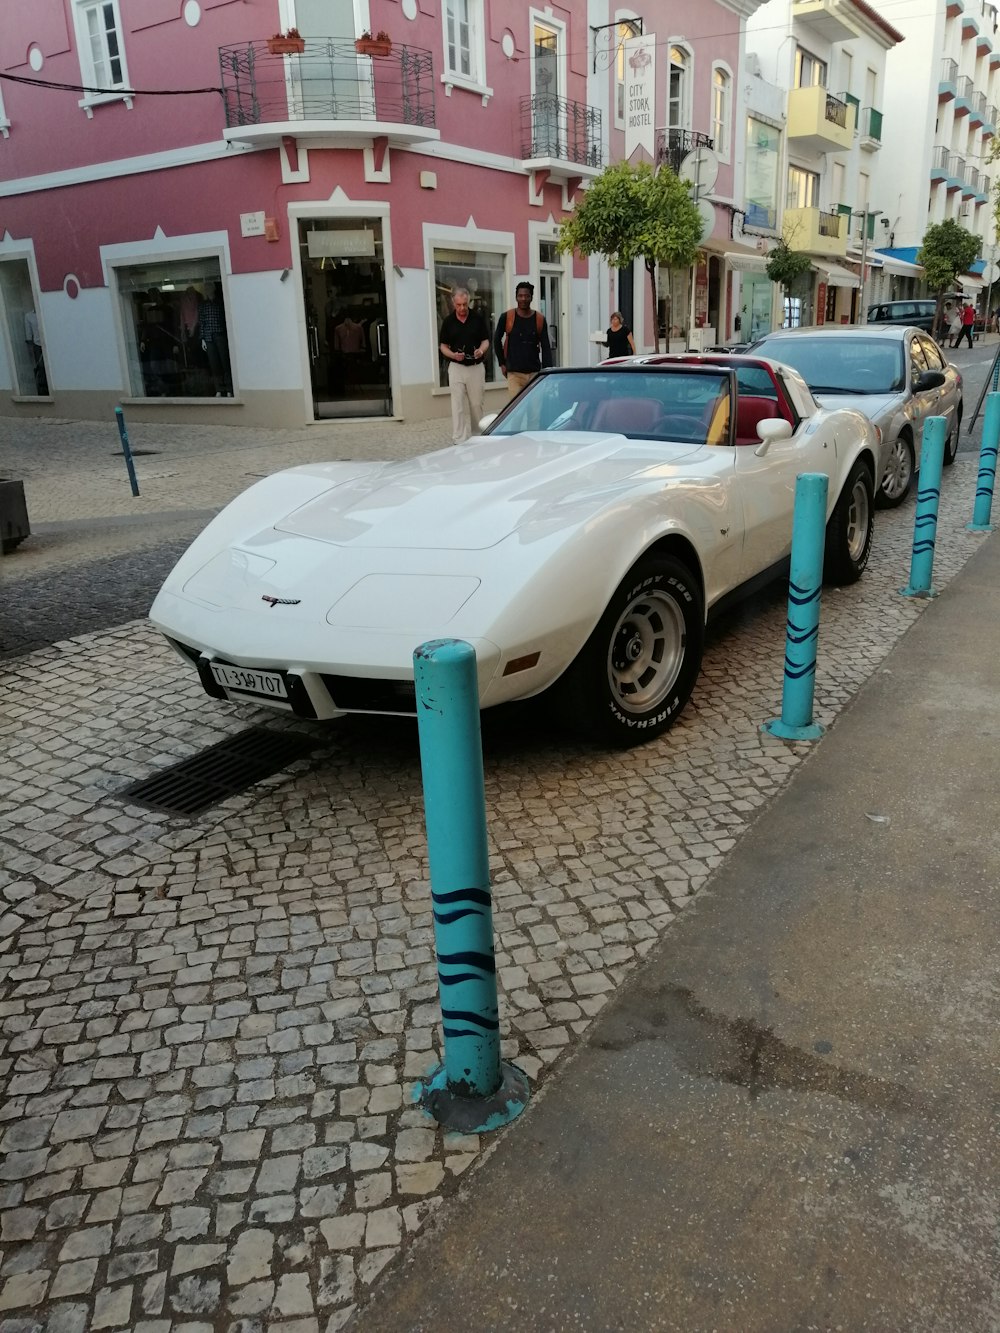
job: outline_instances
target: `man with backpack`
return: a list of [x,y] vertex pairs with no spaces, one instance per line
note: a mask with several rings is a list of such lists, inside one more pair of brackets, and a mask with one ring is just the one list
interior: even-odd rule
[[516,308],[508,310],[498,320],[494,340],[494,346],[501,370],[507,381],[509,396],[514,397],[536,376],[540,369],[553,365],[552,354],[546,322],[542,313],[531,310],[534,288],[530,282],[522,281],[517,284],[515,291]]

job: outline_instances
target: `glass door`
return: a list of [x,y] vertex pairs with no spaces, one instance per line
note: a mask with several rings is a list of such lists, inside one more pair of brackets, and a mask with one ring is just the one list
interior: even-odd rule
[[539,248],[539,309],[546,318],[554,365],[563,364],[561,349],[563,316],[562,280],[563,274],[562,267],[555,243],[542,241]]
[[537,22],[534,26],[532,71],[533,87],[533,156],[560,158],[565,157],[565,150],[560,141],[560,90],[558,48],[558,32]]
[[11,367],[15,393],[22,396],[49,396],[49,386],[39,320],[36,310],[28,262],[25,258],[0,261],[0,306],[7,328],[9,345],[13,360]]
[[337,417],[392,415],[391,382],[381,219],[319,219],[299,220],[299,243],[314,414],[317,419]]
[[287,58],[287,74],[292,105],[298,117],[305,119],[342,120],[373,119],[375,114],[372,58],[356,55],[354,40],[360,33],[353,4],[345,0],[295,0],[295,23],[307,43],[305,53]]

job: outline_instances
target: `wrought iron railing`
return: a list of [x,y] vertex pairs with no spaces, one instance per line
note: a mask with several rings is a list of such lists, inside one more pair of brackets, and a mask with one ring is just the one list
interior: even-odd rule
[[844,129],[848,128],[848,103],[828,92],[825,99],[825,109],[824,114],[827,122],[835,124]]
[[940,82],[942,83],[955,84],[958,76],[958,63],[954,59],[948,58],[944,58],[941,63]]
[[880,142],[881,138],[883,116],[881,112],[872,107],[865,107],[862,112],[861,132],[863,136]]
[[302,52],[289,55],[271,54],[265,40],[223,47],[219,50],[226,128],[301,121],[364,121],[435,127],[435,107],[432,55],[428,50],[395,44],[388,55],[375,58],[358,54],[353,43],[326,39],[306,39]]
[[601,110],[586,104],[549,94],[535,94],[521,99],[521,159],[549,158],[599,168],[603,159]]
[[708,135],[674,127],[663,127],[656,130],[656,165],[668,165],[676,174],[686,154],[699,147],[712,149],[715,141]]

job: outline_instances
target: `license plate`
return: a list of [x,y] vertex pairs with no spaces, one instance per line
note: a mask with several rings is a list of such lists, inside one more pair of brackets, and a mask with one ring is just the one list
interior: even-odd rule
[[239,667],[211,662],[211,671],[216,682],[224,688],[267,698],[284,699],[288,697],[285,683],[280,673]]

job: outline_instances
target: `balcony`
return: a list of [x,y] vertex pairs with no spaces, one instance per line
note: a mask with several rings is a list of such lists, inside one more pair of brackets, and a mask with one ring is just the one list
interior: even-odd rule
[[882,121],[883,117],[881,112],[872,107],[866,107],[861,110],[860,131],[860,147],[867,151],[876,151],[881,148]]
[[947,17],[955,17],[964,12],[964,0],[947,0],[946,11]]
[[981,56],[989,52],[993,49],[993,43],[992,38],[989,32],[985,30],[978,33],[976,40],[977,56]]
[[976,18],[969,14],[963,13],[961,21],[961,37],[963,42],[969,40],[978,35],[979,31],[979,24]]
[[809,28],[825,40],[834,43],[852,39],[862,34],[853,17],[853,6],[850,0],[792,0],[792,16],[794,21]]
[[661,128],[657,130],[655,155],[656,165],[667,165],[677,174],[686,155],[698,148],[714,148],[714,142],[711,137],[702,133],[676,128]]
[[961,189],[963,184],[965,168],[965,161],[959,154],[951,153],[948,158],[947,169],[946,192],[953,193]]
[[997,107],[993,104],[987,103],[985,115],[985,119],[982,131],[984,138],[995,135],[997,124]]
[[933,147],[930,171],[931,183],[940,183],[948,178],[948,170],[949,150],[943,144]]
[[973,166],[966,164],[961,177],[962,183],[961,191],[963,198],[971,198],[977,193],[978,189],[979,173]]
[[302,53],[272,56],[265,41],[222,47],[219,51],[227,140],[261,146],[276,146],[288,136],[301,140],[320,139],[325,146],[366,147],[378,137],[395,146],[437,139],[432,61],[430,51],[395,44],[388,56],[374,58],[358,55],[352,42],[307,38]]
[[798,146],[816,153],[838,152],[849,150],[853,143],[854,117],[847,103],[831,94],[823,87],[809,87],[789,90],[787,106],[787,133],[790,140],[795,140]]
[[969,123],[970,127],[977,127],[984,124],[986,115],[986,101],[985,94],[981,92],[977,92],[973,94],[970,102]]
[[971,109],[974,88],[973,81],[970,76],[960,76],[957,82],[957,89],[954,108],[954,115],[956,119],[969,113]]
[[846,256],[849,218],[837,212],[826,212],[816,208],[786,208],[783,217],[783,229],[791,248],[819,255],[834,256]]
[[549,177],[556,180],[591,179],[599,173],[603,162],[601,110],[547,93],[522,98],[520,105],[521,149],[522,166],[533,171],[547,172]]
[[941,69],[939,78],[938,95],[939,102],[946,101],[953,99],[957,95],[958,65],[954,59],[944,58],[941,63]]

